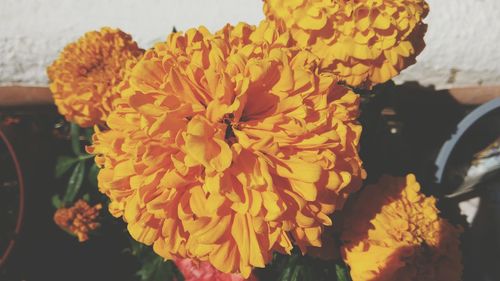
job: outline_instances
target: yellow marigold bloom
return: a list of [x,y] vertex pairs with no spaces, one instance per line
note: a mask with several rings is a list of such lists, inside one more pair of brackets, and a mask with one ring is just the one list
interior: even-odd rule
[[289,31],[299,46],[311,48],[314,53],[322,58],[322,68],[334,73],[351,86],[370,85],[384,82],[395,76],[402,70],[415,62],[415,58],[424,47],[423,36],[426,30],[426,25],[421,22],[428,12],[428,4],[423,0],[339,0],[335,1],[327,0],[264,0],[264,11],[268,19],[275,21],[282,28]]
[[50,88],[59,111],[69,122],[74,122],[83,127],[87,127],[104,123],[109,112],[111,104],[115,96],[112,90],[123,78],[124,74],[123,68],[129,59],[136,60],[143,52],[132,39],[131,36],[119,30],[105,27],[98,31],[89,32],[75,42],[71,43],[64,48],[59,57],[52,65],[48,67],[47,72],[50,81]]
[[100,225],[97,221],[102,205],[98,204],[92,207],[84,200],[80,199],[72,206],[68,208],[60,208],[55,212],[54,216],[54,220],[57,225],[61,228],[77,236],[79,241],[83,242],[89,239],[88,234],[92,231],[97,229]]
[[247,25],[229,26],[213,35],[203,28],[189,30],[184,34],[176,33],[146,52],[130,72],[129,78],[107,121],[110,130],[96,132],[90,152],[96,154],[96,163],[102,167],[98,177],[100,190],[111,198],[110,211],[114,216],[123,216],[134,239],[152,246],[158,254],[166,258],[185,257],[200,261],[207,261],[222,272],[240,272],[246,279],[254,267],[263,267],[271,260],[273,251],[289,253],[295,242],[304,252],[308,246],[320,246],[323,226],[332,224],[328,215],[342,206],[347,196],[359,188],[363,172],[357,150],[361,128],[356,121],[359,103],[358,96],[348,89],[338,85],[334,75],[317,73],[317,58],[308,52],[285,48],[289,43],[288,35],[277,32],[273,25],[265,22],[257,27]]
[[368,186],[362,192],[345,219],[346,225],[342,238],[345,243],[342,248],[344,259],[351,269],[351,274],[353,281],[390,281],[394,280],[409,281],[450,281],[461,280],[462,265],[459,244],[460,227],[455,227],[445,220],[439,217],[435,198],[427,197],[420,192],[420,186],[416,180],[414,175],[410,174],[405,178],[398,178],[387,176],[383,177],[378,184]]

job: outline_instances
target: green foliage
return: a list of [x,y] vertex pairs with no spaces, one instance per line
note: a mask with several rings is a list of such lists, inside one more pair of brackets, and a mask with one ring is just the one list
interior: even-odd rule
[[293,273],[295,273],[297,274],[295,269],[297,266],[297,264],[299,257],[298,255],[292,255],[286,263],[286,265],[281,275],[278,280],[279,281],[287,281],[291,280]]
[[93,187],[97,187],[98,186],[97,177],[99,170],[99,169],[95,163],[93,163],[89,170],[88,177],[88,181]]
[[55,194],[57,195],[52,196],[51,200],[52,202],[53,207],[57,209],[61,208],[62,206],[63,208],[63,204],[61,199],[59,195]]
[[76,165],[69,179],[67,189],[63,200],[64,204],[66,204],[74,201],[75,198],[82,185],[85,174],[85,162],[83,161],[79,161]]
[[81,145],[80,140],[80,130],[79,126],[73,123],[71,123],[70,128],[71,141],[73,153],[78,156],[82,153]]
[[141,280],[148,281],[159,281],[178,280],[182,280],[177,277],[175,272],[176,270],[175,266],[172,261],[164,261],[159,257],[149,260],[145,261],[141,269],[137,273]]
[[[296,281],[305,280],[307,279],[304,279],[309,277],[309,274],[306,273],[310,273],[308,270],[306,271],[304,266],[303,265],[299,265],[294,268],[294,269],[290,279],[292,281]],[[310,280],[312,279],[308,279],[306,280]]]
[[281,254],[275,254],[272,262],[263,269],[257,269],[253,271],[257,276],[259,280],[295,281],[351,281],[348,270],[344,264],[339,261],[327,261],[312,257],[303,255],[295,249],[290,256]]
[[91,142],[92,141],[92,137],[94,133],[94,129],[92,127],[90,128],[86,128],[84,131],[84,135],[87,140],[87,141]]
[[90,195],[87,193],[83,195],[82,198],[84,200],[88,202],[90,201]]
[[337,264],[335,265],[336,271],[337,281],[351,281],[350,275],[348,269],[345,264]]
[[[67,155],[58,157],[56,164],[55,174],[56,178],[60,178],[72,169],[71,175],[69,177],[66,189],[62,198],[56,195],[52,199],[52,203],[56,209],[68,205],[74,201],[86,179],[93,187],[97,187],[97,178],[98,168],[93,163],[90,168],[86,177],[86,167],[88,167],[87,161],[92,159],[94,156],[86,153],[83,149],[81,137],[84,136],[83,141],[90,140],[93,133],[93,129],[84,129],[83,131],[75,124],[70,124],[71,147],[73,153],[72,157]],[[87,193],[85,201],[90,201],[90,196]]]
[[56,178],[59,178],[65,173],[75,164],[79,161],[79,159],[74,157],[66,156],[61,156],[57,158],[55,173]]
[[145,246],[135,241],[131,240],[131,253],[138,258],[141,264],[141,267],[137,274],[142,281],[183,281],[184,279],[182,275],[176,267],[172,261],[165,261],[159,256],[152,251],[151,247]]

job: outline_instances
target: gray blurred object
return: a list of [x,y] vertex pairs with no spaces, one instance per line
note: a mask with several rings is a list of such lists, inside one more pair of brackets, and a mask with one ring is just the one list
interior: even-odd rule
[[476,190],[493,188],[500,183],[500,137],[482,151],[476,154],[466,175],[462,184],[451,194],[447,195],[449,197],[456,197]]
[[436,160],[437,171],[435,175],[442,197],[454,202],[461,207],[463,213],[469,216],[468,221],[470,227],[466,229],[462,237],[464,258],[464,281],[500,281],[500,97],[476,108],[458,124],[456,133],[443,145]]
[[[498,142],[500,135],[500,97],[493,100],[478,107],[465,117],[457,126],[457,131],[451,137],[442,147],[437,157],[435,162],[437,169],[435,176],[436,182],[444,188],[443,193],[446,197],[452,198],[478,189],[483,186],[483,183],[490,180],[498,171],[500,163],[499,149],[498,145],[493,145]],[[464,175],[456,174],[457,171],[466,174]]]

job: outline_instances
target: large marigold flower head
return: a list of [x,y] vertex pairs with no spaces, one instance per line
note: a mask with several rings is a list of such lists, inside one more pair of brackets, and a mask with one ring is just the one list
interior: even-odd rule
[[300,0],[296,1],[282,0],[264,0],[264,11],[268,19],[275,21],[283,29],[289,31],[299,46],[311,48],[312,52],[321,57],[323,69],[335,73],[342,80],[351,86],[370,85],[385,82],[398,74],[402,70],[415,62],[415,58],[424,47],[423,36],[426,30],[426,25],[421,22],[428,12],[428,6],[425,0],[340,0],[336,1],[326,0]]
[[342,238],[345,243],[342,247],[343,258],[350,267],[353,281],[372,281],[397,280],[410,281],[415,280],[438,281],[448,281],[461,280],[462,265],[459,244],[459,236],[461,232],[461,228],[453,226],[447,221],[439,217],[435,198],[427,197],[420,192],[420,187],[414,175],[410,174],[403,178],[385,176],[375,185],[369,185],[361,193],[345,218],[345,227]]
[[349,194],[357,190],[364,175],[357,150],[361,128],[357,121],[359,103],[358,96],[348,89],[338,85],[334,75],[317,73],[317,58],[309,52],[286,48],[289,39],[275,30],[274,25],[265,22],[257,27],[241,24],[235,27],[228,26],[214,35],[203,28],[172,34],[165,43],[160,43],[146,52],[131,70],[128,82],[107,121],[110,130],[96,132],[90,152],[97,155],[96,161],[102,168],[98,177],[100,190],[109,196],[111,214],[123,217],[132,236],[137,240],[152,246],[158,254],[166,258],[187,257],[197,261],[208,261],[221,272],[238,272],[248,278],[253,267],[263,267],[271,260],[273,251],[289,253],[295,243],[305,252],[307,246],[321,246],[320,236],[324,226],[333,224],[328,215],[341,207]]
[[95,230],[100,227],[100,223],[98,221],[97,222],[102,205],[98,204],[91,206],[84,200],[79,199],[73,206],[66,208],[60,208],[55,212],[54,217],[54,221],[60,228],[69,232],[77,236],[79,241],[83,242],[89,239],[89,233]]
[[104,123],[108,114],[111,109],[111,105],[115,97],[113,90],[124,77],[124,67],[128,60],[135,60],[142,55],[143,51],[129,35],[120,30],[105,27],[98,31],[89,32],[75,42],[66,46],[57,59],[47,70],[50,83],[50,88],[59,111],[69,122],[74,122],[83,127],[87,127]]

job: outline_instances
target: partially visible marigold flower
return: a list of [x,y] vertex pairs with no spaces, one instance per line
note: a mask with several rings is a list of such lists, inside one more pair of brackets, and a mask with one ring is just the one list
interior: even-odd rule
[[188,30],[185,34],[176,33],[146,52],[142,58],[130,71],[128,82],[123,88],[107,121],[110,130],[96,132],[90,152],[96,154],[96,163],[102,167],[98,177],[100,190],[111,198],[110,210],[113,215],[123,217],[133,238],[154,248],[164,258],[187,257],[197,261],[208,261],[221,272],[239,272],[247,278],[253,267],[263,267],[271,260],[273,251],[289,253],[295,243],[305,252],[308,246],[321,246],[321,235],[324,226],[332,224],[329,214],[342,207],[348,195],[359,188],[364,173],[358,153],[358,144],[361,128],[357,121],[359,103],[358,96],[348,89],[339,85],[333,74],[319,74],[317,57],[308,52],[288,47],[291,41],[286,34],[279,33],[272,23],[265,22],[257,27],[247,25],[229,26],[213,35],[204,28]]
[[432,281],[454,281],[461,280],[462,265],[459,244],[459,236],[462,228],[455,227],[445,220],[439,217],[435,198],[427,197],[420,192],[420,187],[413,174],[409,174],[406,178],[398,178],[387,176],[383,177],[378,184],[367,186],[353,205],[345,220],[346,227],[342,237],[345,243],[342,248],[344,259],[351,269],[351,274],[353,281],[390,281],[394,280],[409,281],[419,280]]
[[385,82],[395,76],[402,70],[415,62],[415,58],[424,47],[423,36],[426,30],[426,25],[421,22],[428,12],[428,6],[425,0],[340,0],[336,1],[314,0],[300,0],[296,1],[282,0],[264,0],[264,11],[268,19],[275,21],[284,29],[289,31],[299,46],[310,47],[314,53],[322,58],[322,66],[325,70],[332,71],[348,84],[352,86],[369,85]]
[[209,262],[196,262],[191,259],[187,258],[182,259],[178,258],[175,258],[174,261],[176,265],[183,275],[185,281],[246,281],[255,281],[259,280],[252,275],[247,279],[238,274],[225,273],[221,272],[213,267]]
[[105,27],[98,31],[89,32],[75,42],[68,44],[53,64],[47,68],[47,73],[50,81],[50,88],[59,111],[69,121],[74,122],[83,127],[89,127],[104,122],[110,110],[111,103],[114,98],[112,90],[122,79],[124,75],[124,66],[129,59],[135,60],[142,55],[143,51],[129,35],[119,30]]
[[84,200],[80,199],[72,206],[68,208],[60,208],[55,212],[54,216],[54,220],[57,225],[61,228],[77,236],[79,241],[83,242],[89,239],[88,234],[93,231],[97,229],[100,225],[97,221],[102,205],[100,204],[95,205],[92,207]]

